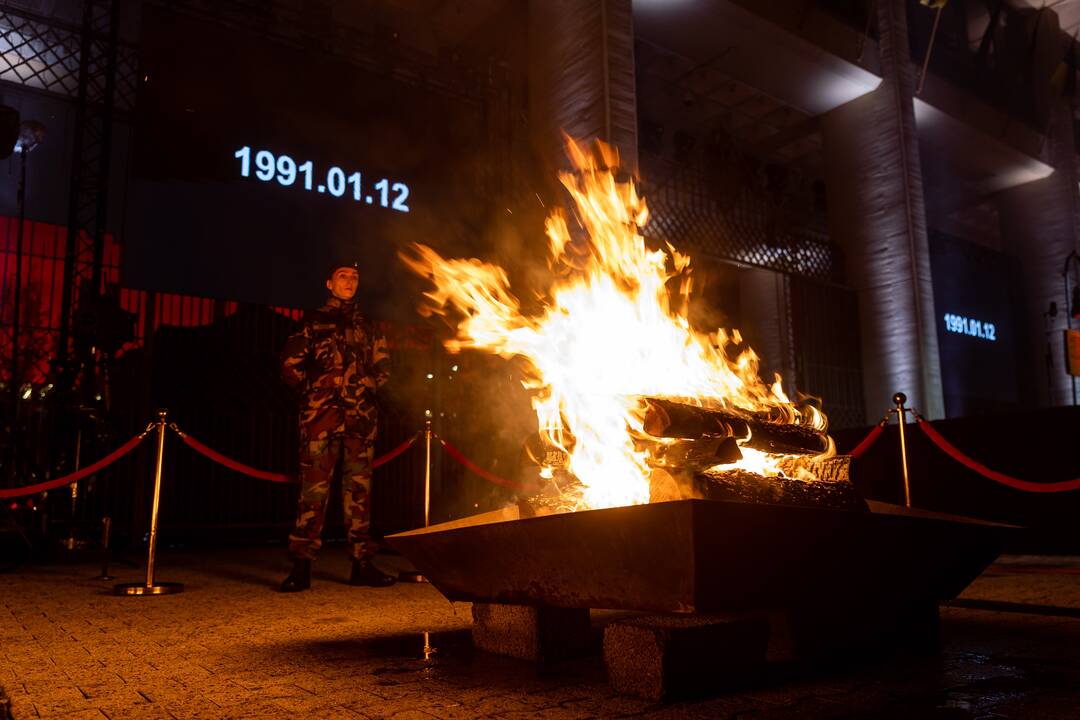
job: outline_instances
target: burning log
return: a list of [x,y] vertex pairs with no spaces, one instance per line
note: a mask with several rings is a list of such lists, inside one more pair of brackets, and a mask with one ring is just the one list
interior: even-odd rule
[[727,437],[708,437],[700,439],[677,439],[665,442],[649,442],[639,441],[639,445],[647,447],[650,451],[648,462],[651,467],[670,468],[694,472],[718,465],[734,463],[743,457],[734,437]]
[[674,440],[654,441],[639,438],[636,442],[637,447],[650,450],[647,462],[651,469],[649,477],[650,489],[650,502],[660,502],[687,499],[695,496],[693,476],[697,473],[712,467],[737,462],[743,457],[734,437],[708,437],[696,440],[678,439]]
[[797,479],[811,478],[821,482],[829,482],[850,483],[850,468],[852,456],[848,455],[835,455],[828,457],[817,457],[799,456],[780,458],[778,464],[781,470],[787,477]]
[[[765,477],[739,469],[706,471],[695,476],[695,488],[702,498],[709,500],[722,500],[769,504],[806,506],[859,511],[868,511],[867,507],[849,479],[850,456],[836,456],[828,458],[786,458],[780,462],[785,475]],[[801,479],[803,474],[807,477],[812,476],[816,479]]]
[[646,408],[643,431],[655,437],[694,439],[709,437],[733,437],[739,439],[750,437],[744,446],[775,454],[822,454],[828,450],[829,442],[825,433],[807,426],[773,421],[763,414],[745,412],[732,409],[710,409],[658,398],[645,398]]

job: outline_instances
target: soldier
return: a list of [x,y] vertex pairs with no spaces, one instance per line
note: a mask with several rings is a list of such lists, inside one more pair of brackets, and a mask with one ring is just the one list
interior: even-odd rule
[[385,338],[375,336],[373,325],[358,312],[354,300],[360,276],[355,262],[346,261],[332,264],[325,284],[331,295],[324,306],[306,315],[299,331],[287,340],[283,351],[282,376],[286,383],[300,391],[302,399],[300,417],[300,494],[297,523],[290,537],[289,551],[295,565],[279,589],[284,593],[309,589],[311,563],[320,548],[328,494],[334,469],[340,458],[344,515],[352,557],[350,584],[382,587],[393,584],[396,579],[379,571],[372,562],[377,546],[369,537],[372,460],[377,427],[376,391],[389,377],[389,358]]

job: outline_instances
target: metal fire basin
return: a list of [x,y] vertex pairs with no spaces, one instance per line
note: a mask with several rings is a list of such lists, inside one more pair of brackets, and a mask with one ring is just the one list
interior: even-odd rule
[[917,607],[954,598],[997,557],[1008,526],[868,501],[869,512],[707,500],[678,501],[523,518],[514,507],[387,537],[389,544],[403,554],[449,600],[565,607],[708,613],[774,608],[836,608],[842,606]]

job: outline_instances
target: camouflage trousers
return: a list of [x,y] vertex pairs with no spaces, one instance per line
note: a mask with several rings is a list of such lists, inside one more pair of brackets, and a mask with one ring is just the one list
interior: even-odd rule
[[289,537],[289,552],[292,557],[314,559],[322,544],[321,537],[331,482],[335,468],[340,458],[344,519],[353,558],[369,557],[375,554],[378,545],[370,539],[370,497],[373,451],[373,439],[336,433],[302,443],[300,455],[300,478],[301,488],[296,526]]

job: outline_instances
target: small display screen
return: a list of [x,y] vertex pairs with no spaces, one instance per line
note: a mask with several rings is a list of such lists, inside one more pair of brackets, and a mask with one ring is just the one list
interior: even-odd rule
[[1013,312],[1012,288],[1009,259],[1003,254],[950,236],[932,233],[930,238],[931,260],[942,380],[947,414],[954,417],[989,411],[1014,409],[1019,404]]

